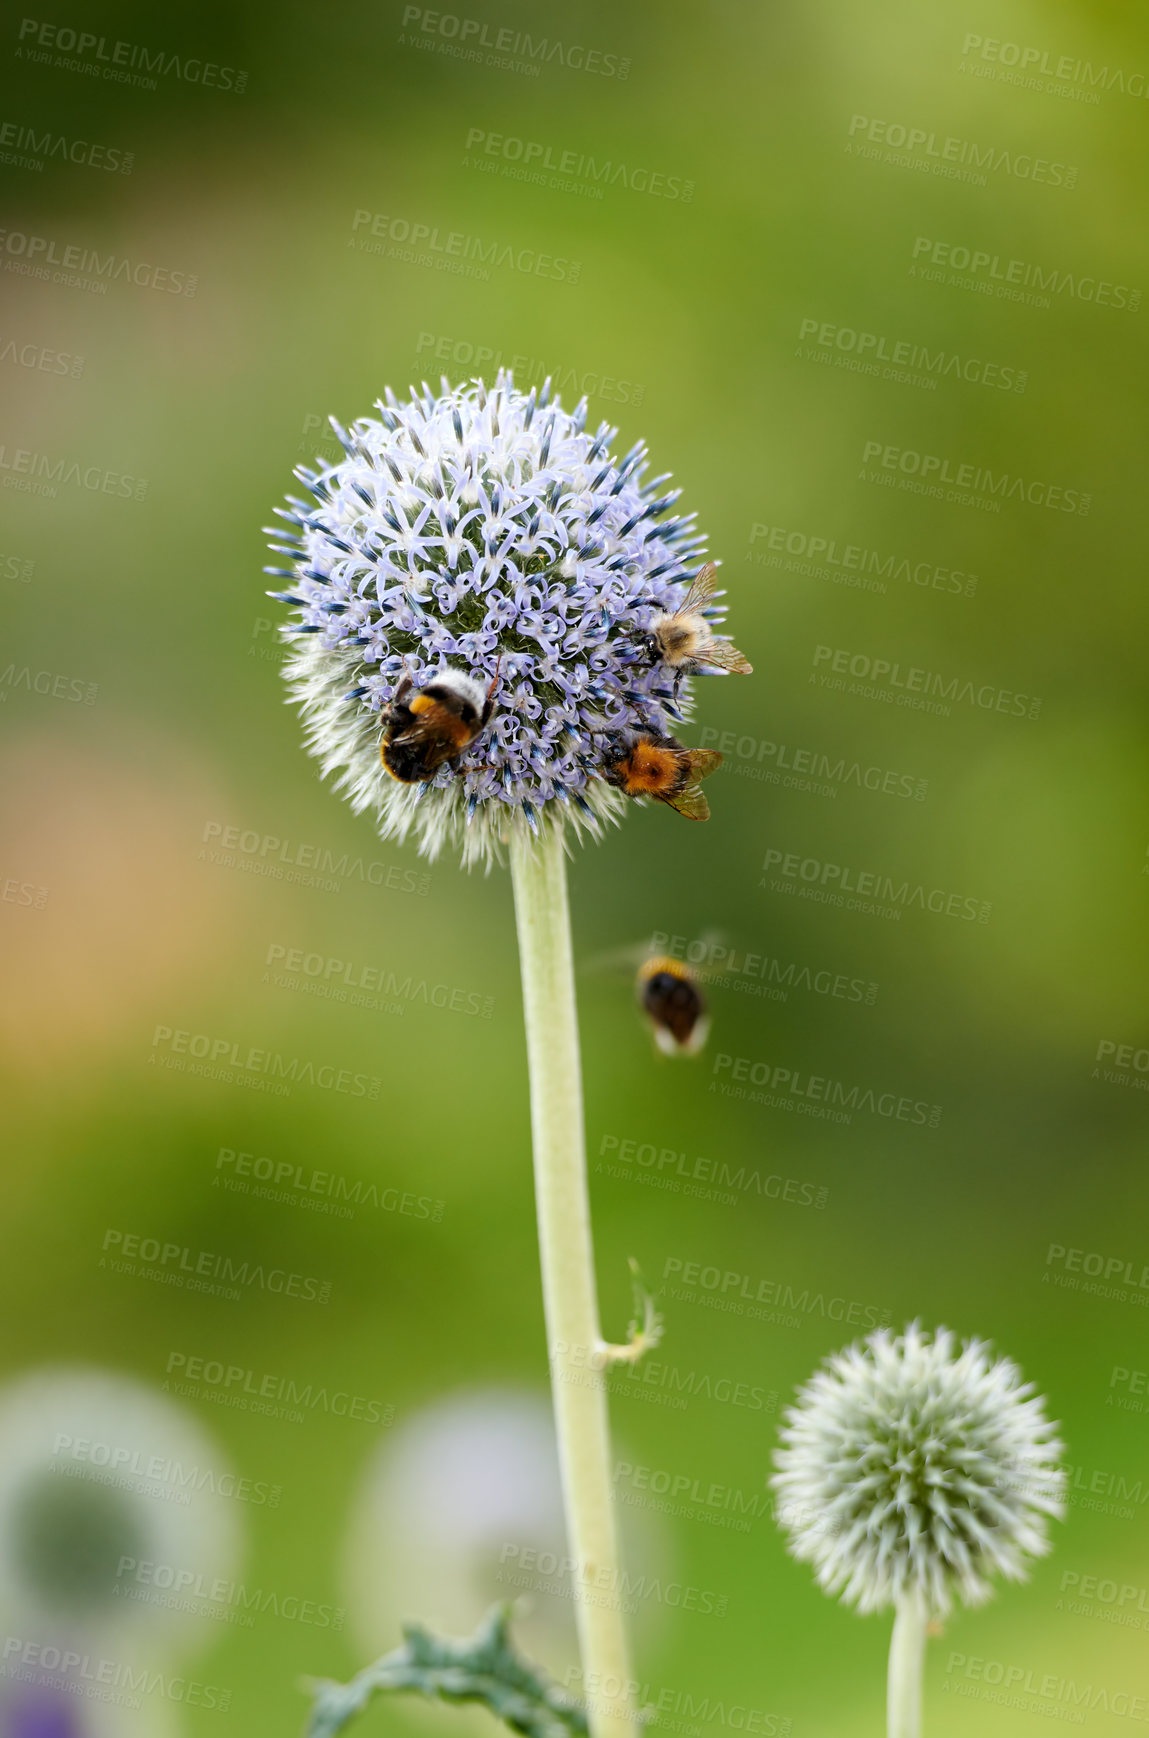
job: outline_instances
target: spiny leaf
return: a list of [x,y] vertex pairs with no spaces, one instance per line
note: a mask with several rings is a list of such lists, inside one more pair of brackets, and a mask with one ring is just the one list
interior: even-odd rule
[[437,1637],[416,1623],[404,1627],[404,1644],[363,1671],[345,1685],[325,1681],[315,1685],[315,1701],[305,1738],[332,1738],[366,1707],[377,1692],[415,1692],[453,1702],[479,1702],[524,1738],[583,1738],[589,1729],[585,1713],[570,1697],[516,1651],[509,1635],[510,1606],[498,1605],[489,1612],[473,1636],[465,1640]]

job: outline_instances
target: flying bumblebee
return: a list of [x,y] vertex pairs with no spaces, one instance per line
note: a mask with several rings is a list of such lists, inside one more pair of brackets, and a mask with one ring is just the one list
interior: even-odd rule
[[729,640],[716,638],[703,609],[716,592],[717,567],[710,562],[697,575],[679,609],[673,613],[659,612],[652,620],[647,637],[652,664],[665,663],[676,673],[676,684],[683,676],[713,673],[752,673],[752,667],[745,657]]
[[639,1003],[651,1026],[657,1047],[666,1055],[679,1056],[698,1054],[705,1042],[709,1028],[709,1019],[705,997],[691,969],[682,961],[670,957],[656,956],[646,960],[639,968],[635,985]]
[[447,667],[417,689],[409,672],[405,671],[384,714],[384,728],[380,748],[382,763],[387,773],[401,783],[426,783],[443,765],[457,761],[488,726],[495,711],[494,695],[498,679],[498,668],[488,690],[468,674]]
[[709,818],[709,806],[699,782],[717,769],[724,757],[715,751],[688,749],[671,736],[653,732],[618,731],[612,734],[600,769],[602,778],[632,797],[648,796],[666,804],[687,818],[703,821]]

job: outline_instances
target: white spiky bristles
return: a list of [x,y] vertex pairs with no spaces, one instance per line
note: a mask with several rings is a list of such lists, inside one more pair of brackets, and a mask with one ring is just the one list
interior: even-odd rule
[[1044,1402],[1012,1363],[975,1338],[959,1348],[952,1332],[940,1327],[932,1336],[914,1323],[897,1336],[884,1329],[832,1356],[799,1391],[797,1404],[788,1409],[775,1460],[778,1519],[794,1557],[812,1564],[820,1587],[867,1613],[912,1599],[929,1617],[946,1614],[956,1593],[969,1606],[987,1600],[995,1573],[1016,1582],[1027,1575],[1027,1560],[1048,1552],[1047,1521],[1063,1514],[1062,1447],[1045,1415]]

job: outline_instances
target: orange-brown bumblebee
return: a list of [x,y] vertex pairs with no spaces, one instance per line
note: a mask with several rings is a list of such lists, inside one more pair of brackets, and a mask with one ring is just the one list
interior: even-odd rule
[[498,669],[487,691],[469,675],[448,667],[417,689],[411,676],[405,671],[385,712],[380,754],[386,772],[402,783],[421,783],[430,780],[442,765],[458,760],[489,724],[495,710],[494,695],[498,679]]
[[710,622],[702,611],[716,591],[717,567],[710,562],[697,575],[679,609],[673,613],[661,612],[652,620],[648,636],[652,663],[665,663],[675,672],[677,678],[711,672],[752,674],[752,667],[745,657],[729,640],[715,638]]
[[639,1002],[650,1023],[658,1048],[666,1055],[694,1055],[702,1048],[710,1027],[706,1000],[696,979],[688,966],[674,958],[658,956],[647,960],[639,968],[636,985]]
[[671,736],[653,732],[620,731],[611,735],[609,747],[601,765],[601,773],[605,780],[632,797],[648,796],[665,803],[687,818],[703,821],[709,818],[709,805],[699,783],[720,765],[723,757],[715,751],[688,749]]

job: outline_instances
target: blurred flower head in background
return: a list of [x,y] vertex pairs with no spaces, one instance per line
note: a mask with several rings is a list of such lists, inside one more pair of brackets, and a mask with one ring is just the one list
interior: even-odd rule
[[[346,1552],[349,1607],[365,1647],[381,1652],[397,1643],[401,1624],[412,1616],[447,1634],[468,1635],[489,1606],[520,1591],[501,1579],[500,1555],[508,1544],[564,1554],[564,1526],[554,1429],[546,1402],[528,1393],[490,1389],[455,1395],[427,1407],[385,1437],[367,1469],[352,1512]],[[522,1640],[527,1652],[541,1636],[574,1658],[573,1616],[569,1611],[532,1613]]]
[[[292,565],[266,570],[291,582],[278,596],[299,612],[283,632],[292,648],[285,674],[304,716],[308,746],[358,811],[373,810],[382,836],[404,838],[413,829],[428,856],[458,845],[466,863],[496,858],[512,827],[532,830],[566,819],[595,835],[622,811],[624,799],[597,775],[608,739],[625,731],[664,734],[689,705],[689,688],[651,658],[650,624],[682,603],[704,542],[690,517],[669,514],[679,491],[661,493],[666,477],[645,480],[646,448],[640,441],[620,461],[609,449],[617,431],[604,423],[588,434],[585,399],[570,413],[544,389],[523,394],[501,370],[491,390],[479,381],[398,402],[392,394],[346,432],[334,425],[347,456],[333,466],[298,473],[314,500],[291,499],[279,549]],[[382,717],[406,676],[418,687],[448,669],[470,678],[495,701],[490,724],[426,782],[398,783],[387,774],[379,758]]]
[[1023,1383],[1017,1367],[975,1338],[959,1349],[952,1332],[940,1327],[932,1336],[913,1323],[900,1336],[883,1329],[827,1359],[788,1409],[772,1485],[779,1494],[778,1517],[794,1557],[813,1564],[820,1587],[867,1613],[913,1598],[932,1617],[946,1614],[956,1593],[968,1605],[983,1603],[990,1595],[992,1575],[1024,1580],[1028,1559],[1048,1552],[1047,1520],[1062,1515],[1064,1475],[1058,1464],[1062,1449],[1032,1384]]
[[[0,1615],[11,1631],[36,1645],[99,1649],[119,1662],[184,1655],[217,1634],[191,1598],[161,1591],[169,1569],[191,1586],[235,1575],[242,1541],[235,1506],[216,1489],[229,1466],[216,1443],[182,1409],[131,1378],[102,1370],[37,1370],[0,1390]],[[158,1577],[137,1573],[142,1563],[163,1569]]]
[[[491,1605],[501,1601],[516,1601],[515,1632],[524,1652],[559,1676],[578,1659],[555,1433],[549,1404],[535,1393],[493,1388],[460,1393],[427,1406],[386,1437],[368,1465],[349,1520],[346,1553],[347,1604],[362,1646],[378,1655],[397,1643],[403,1622],[415,1617],[440,1633],[468,1636]],[[657,1516],[622,1511],[628,1559],[638,1573],[665,1573],[666,1538]],[[662,1608],[649,1600],[635,1620],[647,1629],[661,1618]]]

